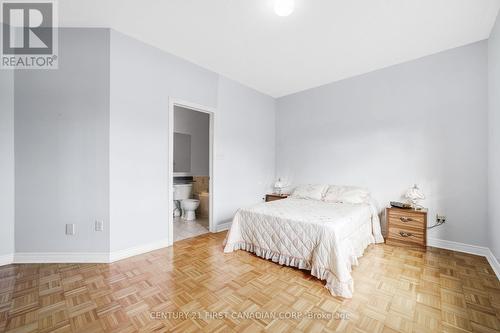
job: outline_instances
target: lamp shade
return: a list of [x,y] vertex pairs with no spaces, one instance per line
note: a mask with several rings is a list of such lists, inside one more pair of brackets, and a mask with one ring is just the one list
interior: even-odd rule
[[418,187],[416,183],[412,188],[408,189],[405,196],[407,199],[414,200],[420,200],[425,199],[425,196],[419,187]]
[[277,178],[279,179],[275,182],[274,187],[274,188],[279,189],[281,189],[285,187],[285,185],[283,181],[282,182],[281,178]]

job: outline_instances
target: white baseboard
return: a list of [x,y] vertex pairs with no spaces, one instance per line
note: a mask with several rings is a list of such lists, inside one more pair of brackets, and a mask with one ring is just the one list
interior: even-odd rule
[[14,254],[10,253],[12,254],[8,254],[0,255],[0,266],[12,264],[14,261]]
[[109,252],[109,262],[113,262],[124,259],[141,254],[156,250],[162,248],[170,246],[167,238],[162,240],[142,245],[132,247],[120,250]]
[[[20,253],[15,253],[13,257],[13,262],[18,264],[25,263],[109,263],[113,262],[162,248],[167,247],[168,245],[168,240],[161,240],[158,241],[111,252],[95,253],[83,253],[61,252]],[[12,259],[11,261],[5,263],[12,263]]]
[[[168,239],[158,241],[115,251],[109,253],[97,252],[84,253],[62,252],[18,253],[12,254],[0,255],[0,266],[15,263],[109,263],[124,259],[152,251],[169,246]],[[478,255],[486,257],[497,277],[500,279],[500,264],[489,248],[485,247],[438,239],[429,238],[427,244],[429,246]],[[216,232],[227,230],[231,227],[231,222],[226,222],[216,226]]]
[[490,252],[489,248],[475,245],[471,245],[463,243],[439,239],[432,238],[428,238],[427,245],[430,246],[461,252],[478,255],[485,256]]
[[14,263],[18,264],[25,263],[106,263],[109,261],[109,257],[108,253],[94,252],[86,253],[88,252],[32,252],[28,253],[14,253]]
[[232,223],[232,221],[228,221],[230,222],[227,222],[216,225],[216,232],[220,232],[222,231],[229,230],[230,227]]
[[489,248],[475,245],[471,245],[452,241],[430,238],[427,241],[427,245],[429,246],[467,253],[486,257],[490,265],[494,271],[498,279],[500,279],[500,265],[498,261],[493,254]]
[[500,264],[497,259],[490,250],[490,255],[486,257],[488,261],[495,273],[498,279],[500,280]]

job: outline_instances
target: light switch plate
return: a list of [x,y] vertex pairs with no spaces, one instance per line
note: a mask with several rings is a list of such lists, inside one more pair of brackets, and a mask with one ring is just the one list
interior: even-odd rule
[[104,222],[99,220],[96,220],[95,223],[95,231],[103,231],[104,227]]
[[76,228],[75,224],[66,224],[66,235],[75,235],[76,231]]

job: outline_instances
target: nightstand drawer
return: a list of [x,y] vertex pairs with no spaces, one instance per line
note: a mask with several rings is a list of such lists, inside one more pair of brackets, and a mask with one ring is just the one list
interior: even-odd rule
[[411,210],[390,210],[388,214],[389,219],[398,223],[418,223],[423,224],[425,221],[425,215]]
[[422,228],[425,222],[425,220],[424,216],[420,215],[403,214],[399,214],[389,213],[388,220],[390,224],[390,225],[399,227],[403,228],[408,227],[418,228]]
[[415,228],[402,228],[390,226],[388,236],[388,244],[393,243],[393,244],[397,243],[397,245],[412,246],[425,246],[425,236],[423,230]]

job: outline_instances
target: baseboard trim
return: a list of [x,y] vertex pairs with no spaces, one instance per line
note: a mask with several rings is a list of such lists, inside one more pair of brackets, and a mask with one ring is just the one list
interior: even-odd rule
[[0,255],[0,266],[12,264],[14,261],[14,254],[11,253],[9,254]]
[[[97,252],[84,253],[66,252],[44,252],[20,253],[0,255],[0,266],[11,264],[34,263],[109,263],[163,248],[168,247],[168,239],[164,239],[159,241],[115,251],[109,253]],[[439,239],[429,238],[427,244],[434,247],[483,256],[486,258],[497,276],[500,280],[500,264],[489,248],[475,245],[471,245],[462,243]],[[231,222],[226,222],[216,226],[216,232],[227,230],[231,227]]]
[[60,252],[15,253],[14,255],[10,255],[0,256],[0,265],[4,265],[13,263],[17,264],[40,263],[110,263],[169,246],[168,245],[168,240],[161,240],[151,243],[132,247],[107,253],[107,252],[92,253]]
[[162,240],[142,245],[132,247],[120,250],[110,252],[109,257],[109,262],[113,262],[125,259],[134,256],[149,252],[170,246],[167,238]]
[[463,243],[445,240],[432,238],[428,238],[426,245],[440,248],[477,255],[486,256],[491,252],[489,248],[475,245],[471,245]]
[[489,248],[475,245],[466,244],[458,242],[432,238],[427,239],[427,245],[429,246],[461,252],[466,253],[487,257],[486,258],[496,275],[499,280],[500,278],[500,265],[498,261]]
[[498,279],[500,280],[500,264],[497,259],[490,250],[490,255],[486,257],[488,261],[495,273]]
[[216,232],[219,232],[229,230],[231,226],[232,222],[233,221],[229,221],[229,222],[222,223],[217,225],[216,228]]
[[28,253],[14,253],[14,263],[18,264],[31,263],[106,263],[109,261],[109,257],[108,253],[94,252],[86,253],[88,252],[38,252]]

